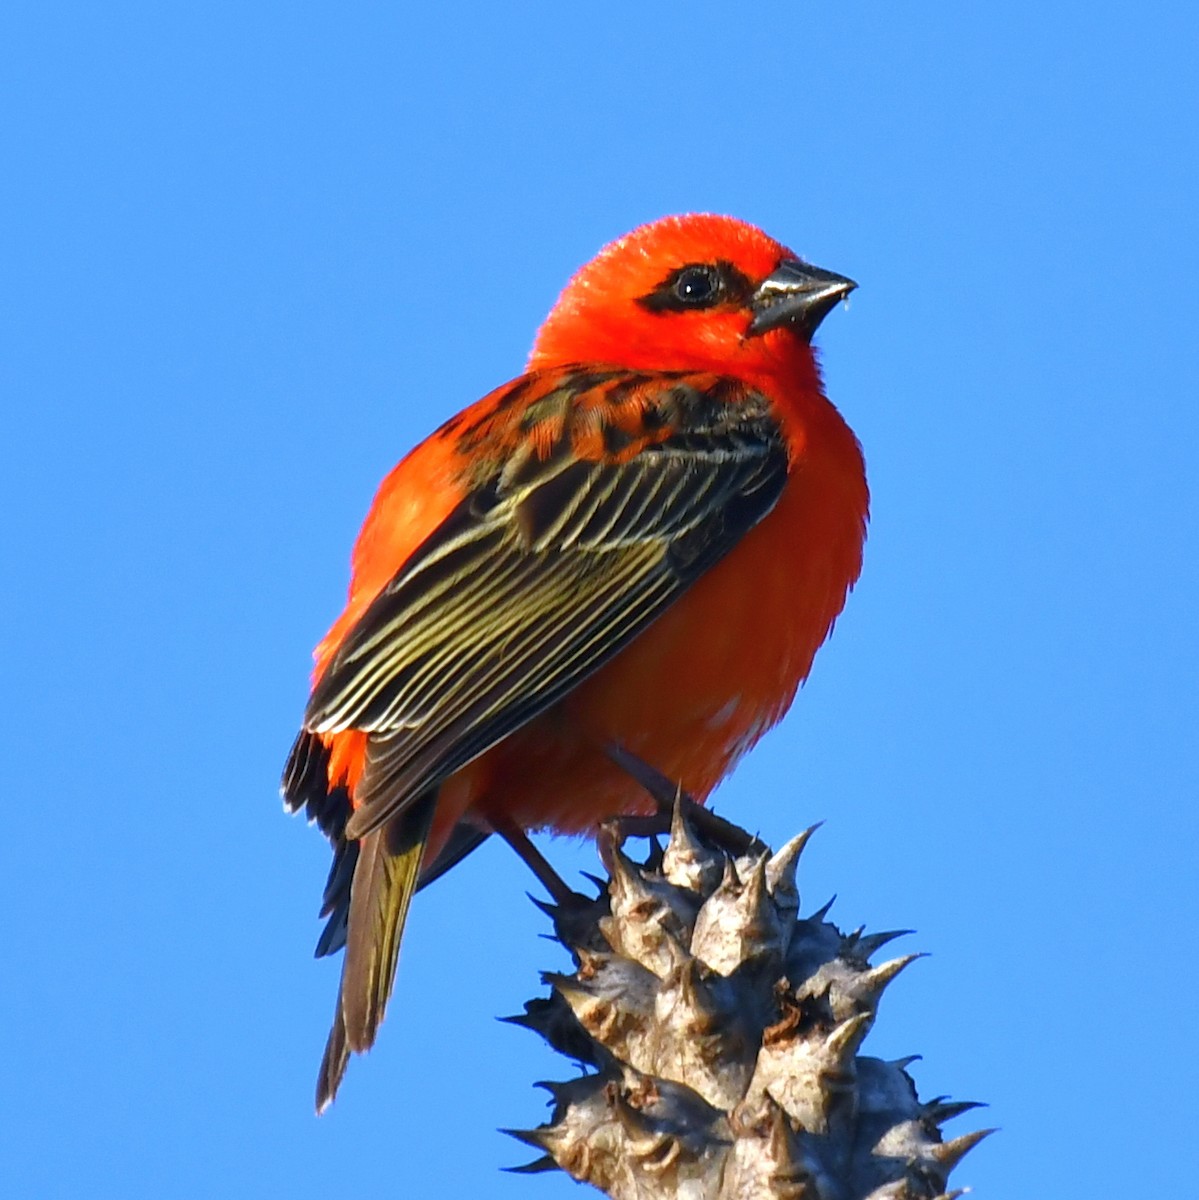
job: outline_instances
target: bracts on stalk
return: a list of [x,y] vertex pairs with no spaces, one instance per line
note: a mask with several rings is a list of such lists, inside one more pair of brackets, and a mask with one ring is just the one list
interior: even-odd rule
[[946,1140],[941,1125],[977,1105],[938,1098],[921,1103],[906,1068],[914,1060],[886,1061],[860,1053],[884,990],[918,954],[870,965],[871,956],[900,934],[838,931],[824,909],[801,919],[796,878],[798,859],[813,830],[805,831],[774,854],[746,833],[679,802],[665,850],[653,839],[647,862],[635,863],[623,850],[629,827],[614,821],[601,833],[600,850],[609,875],[594,898],[575,897],[545,908],[576,966],[573,974],[546,974],[552,993],[510,1020],[533,1029],[560,1052],[584,1065],[588,1073],[567,1082],[542,1084],[552,1096],[552,1118],[537,1129],[509,1132],[543,1153],[521,1171],[562,1170],[619,1200],[949,1200],[948,1176],[989,1129]]

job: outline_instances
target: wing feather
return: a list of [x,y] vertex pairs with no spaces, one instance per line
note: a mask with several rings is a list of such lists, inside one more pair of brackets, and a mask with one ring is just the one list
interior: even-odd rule
[[561,414],[562,427],[554,438],[536,440],[520,422],[520,410],[484,432],[479,460],[493,467],[473,479],[470,493],[387,585],[348,634],[314,690],[305,719],[305,728],[321,735],[351,729],[368,731],[366,764],[344,836],[362,838],[568,692],[633,639],[772,508],[785,485],[789,461],[785,441],[769,401],[736,381],[708,375],[641,377],[639,408],[615,402],[620,375],[577,371],[525,395],[525,412]]

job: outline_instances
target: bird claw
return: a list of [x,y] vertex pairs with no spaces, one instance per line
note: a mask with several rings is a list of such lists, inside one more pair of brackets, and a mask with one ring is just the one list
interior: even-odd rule
[[629,837],[651,837],[670,834],[676,808],[680,808],[694,829],[715,847],[735,857],[749,854],[758,856],[768,850],[761,840],[708,810],[691,796],[683,787],[625,748],[611,743],[604,749],[610,760],[640,784],[655,803],[658,812],[649,816],[632,815],[616,817],[604,824],[620,842]]

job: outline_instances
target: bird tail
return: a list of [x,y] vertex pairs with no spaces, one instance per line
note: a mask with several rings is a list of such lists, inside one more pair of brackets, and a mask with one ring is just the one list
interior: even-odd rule
[[347,941],[337,1007],[319,1073],[316,1097],[317,1113],[323,1112],[334,1099],[343,1077],[350,1053],[366,1051],[372,1046],[385,1013],[396,971],[399,947],[412,896],[415,892],[436,805],[436,789],[422,796],[386,824],[362,839],[351,887]]

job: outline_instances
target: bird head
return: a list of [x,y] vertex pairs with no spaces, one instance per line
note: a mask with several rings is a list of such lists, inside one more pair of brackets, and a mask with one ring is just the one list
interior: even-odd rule
[[811,362],[810,339],[825,315],[856,286],[850,279],[810,265],[757,228],[734,218],[711,215],[670,216],[640,227],[607,246],[569,281],[539,333],[529,360],[530,369],[576,362],[607,362],[645,370],[759,370],[786,367],[789,362]]

